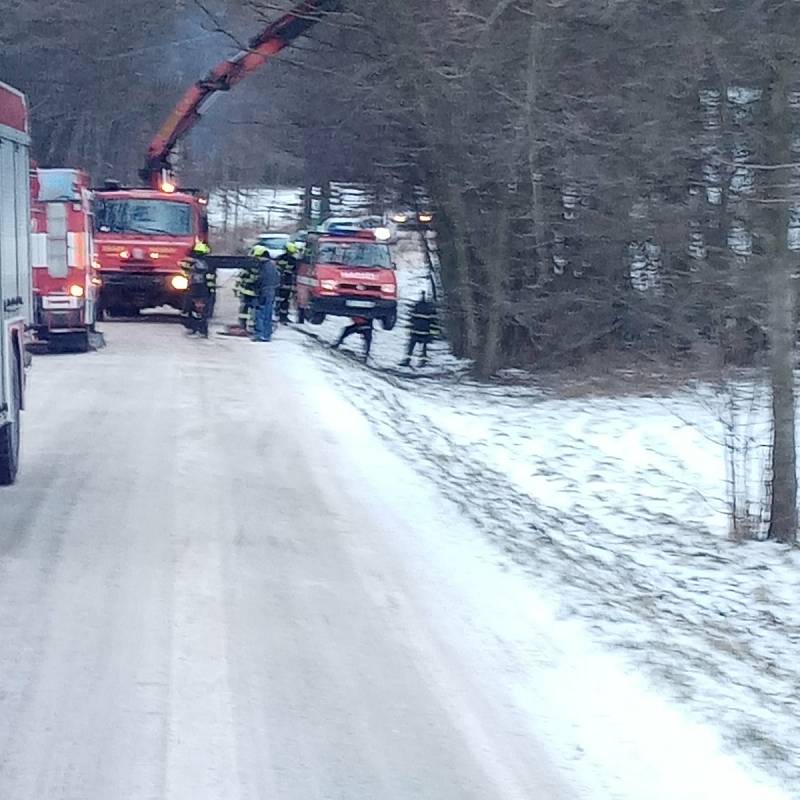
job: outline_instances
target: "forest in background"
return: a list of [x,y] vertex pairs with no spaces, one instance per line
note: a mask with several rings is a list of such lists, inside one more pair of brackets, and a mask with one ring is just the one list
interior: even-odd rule
[[[784,0],[669,0],[655,4],[647,0],[445,0],[436,4],[414,0],[347,0],[306,39],[214,107],[184,150],[180,165],[189,180],[208,187],[265,182],[320,184],[333,180],[358,180],[409,195],[422,185],[435,207],[448,336],[456,353],[474,360],[478,376],[488,377],[505,367],[554,367],[618,355],[625,363],[683,363],[699,367],[734,365],[766,368],[773,389],[774,458],[783,464],[784,517],[794,514],[794,384],[798,228],[800,7]],[[30,94],[40,163],[85,166],[97,180],[109,175],[133,180],[150,137],[182,91],[288,4],[260,0],[141,2],[50,0],[35,5],[5,0],[0,38],[0,74]]]

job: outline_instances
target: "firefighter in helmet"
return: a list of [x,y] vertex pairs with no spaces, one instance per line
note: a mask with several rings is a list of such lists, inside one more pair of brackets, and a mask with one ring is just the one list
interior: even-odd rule
[[182,271],[188,282],[184,307],[184,322],[191,335],[196,333],[208,338],[208,324],[213,315],[216,297],[217,282],[215,269],[206,262],[205,258],[211,251],[207,244],[199,241],[194,245],[189,259],[182,264]]
[[410,335],[407,350],[407,357],[401,362],[401,366],[410,366],[412,356],[417,346],[421,345],[422,355],[420,361],[420,366],[427,364],[428,356],[428,345],[440,334],[436,305],[427,299],[427,294],[423,291],[419,299],[412,307],[409,321]]
[[[253,331],[255,316],[254,308],[258,292],[258,283],[260,279],[260,267],[250,264],[239,272],[235,286],[235,292],[240,300],[238,316],[239,327],[244,331]],[[257,259],[269,258],[267,248],[261,245],[256,245],[250,249],[250,256]]]
[[298,261],[298,246],[293,242],[288,242],[284,252],[277,258],[277,264],[280,274],[280,283],[277,295],[277,310],[280,323],[285,324],[289,322],[289,314],[291,299],[295,284]]

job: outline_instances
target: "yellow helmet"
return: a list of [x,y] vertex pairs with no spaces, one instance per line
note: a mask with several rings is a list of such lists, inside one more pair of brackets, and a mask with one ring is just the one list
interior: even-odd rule
[[198,255],[208,255],[211,251],[210,246],[206,243],[201,241],[197,241],[194,245],[192,249],[192,253]]
[[251,256],[258,258],[264,258],[269,256],[268,250],[265,246],[259,245],[255,245],[251,250]]
[[288,242],[286,246],[286,250],[289,254],[294,255],[298,253],[299,249],[296,243],[292,242]]

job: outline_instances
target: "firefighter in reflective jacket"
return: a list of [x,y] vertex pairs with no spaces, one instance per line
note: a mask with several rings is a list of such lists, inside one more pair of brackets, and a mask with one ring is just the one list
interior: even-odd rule
[[439,335],[438,315],[435,304],[427,299],[426,293],[422,292],[420,298],[412,307],[409,324],[410,336],[407,351],[407,357],[401,362],[401,366],[410,366],[412,357],[417,345],[421,345],[422,350],[421,365],[427,364],[428,355],[428,346],[433,339]]
[[[235,286],[235,292],[240,300],[238,318],[239,326],[245,331],[252,331],[254,324],[254,307],[258,292],[258,287],[261,272],[259,266],[249,266],[240,271]],[[260,245],[256,245],[250,250],[250,255],[255,258],[268,258],[268,252],[266,248]]]
[[280,283],[277,296],[277,308],[279,321],[283,324],[289,323],[289,312],[292,293],[295,285],[298,262],[297,258],[298,248],[293,242],[289,242],[286,246],[285,252],[278,257],[277,264],[280,274]]
[[192,251],[191,258],[182,264],[182,272],[187,277],[188,285],[186,292],[186,302],[184,306],[184,323],[191,334],[197,333],[208,338],[208,323],[213,315],[215,303],[217,283],[215,269],[206,262],[203,257],[211,252],[207,244],[198,241]]

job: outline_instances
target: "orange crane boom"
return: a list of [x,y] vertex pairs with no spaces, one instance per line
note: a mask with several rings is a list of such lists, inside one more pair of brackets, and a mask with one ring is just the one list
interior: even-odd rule
[[164,123],[150,144],[145,165],[140,172],[141,179],[154,188],[158,188],[162,172],[171,172],[170,157],[177,143],[191,130],[201,117],[204,108],[217,93],[228,91],[250,74],[262,67],[266,62],[307,32],[319,21],[322,13],[332,10],[337,4],[337,0],[305,0],[277,20],[271,23],[249,43],[249,48],[220,63],[204,78],[193,85],[184,95]]

